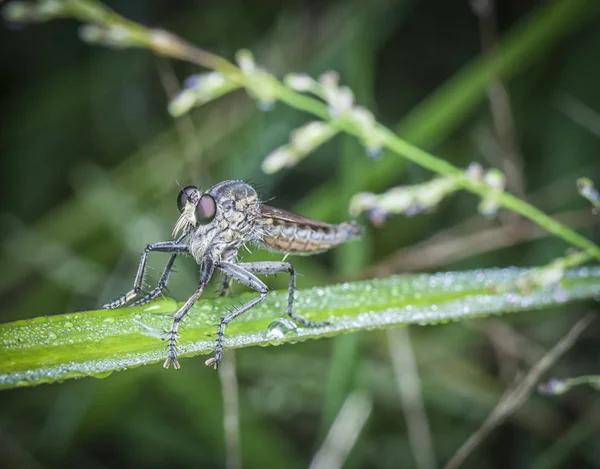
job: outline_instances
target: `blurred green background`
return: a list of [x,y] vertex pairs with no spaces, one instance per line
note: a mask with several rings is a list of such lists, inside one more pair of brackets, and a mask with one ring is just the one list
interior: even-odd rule
[[[77,22],[66,20],[37,25],[4,24],[0,29],[2,58],[1,207],[0,317],[2,321],[95,308],[131,288],[141,250],[150,242],[168,239],[176,216],[177,183],[208,186],[225,179],[249,179],[272,204],[332,222],[346,220],[349,198],[356,192],[424,182],[433,175],[390,154],[370,160],[353,138],[340,136],[292,169],[268,176],[259,169],[264,155],[287,141],[290,132],[310,117],[278,103],[270,112],[260,111],[244,92],[236,92],[174,121],[166,111],[168,100],[197,68],[137,50],[116,51],[80,42]],[[165,28],[200,46],[230,59],[239,48],[249,48],[272,73],[307,72],[315,76],[333,68],[380,120],[408,140],[463,168],[473,161],[502,169],[507,176],[508,189],[598,242],[597,220],[574,188],[577,176],[600,180],[600,3],[595,0],[503,0],[495,6],[486,0],[262,1],[120,1],[106,2],[118,12],[143,24]],[[556,310],[410,330],[431,438],[410,438],[404,413],[418,407],[418,401],[400,399],[397,383],[415,378],[409,367],[399,365],[410,346],[398,331],[364,333],[280,347],[248,348],[235,353],[239,406],[241,458],[244,467],[308,467],[348,396],[356,391],[367,397],[367,421],[344,467],[441,467],[484,420],[506,387],[560,338],[580,315],[598,305],[581,304]],[[227,450],[223,427],[222,381],[198,359],[186,359],[177,374],[155,365],[94,379],[3,392],[0,396],[0,466],[5,467],[236,467],[235,450]],[[291,258],[300,272],[299,287],[395,273],[542,264],[566,253],[567,246],[503,211],[494,221],[476,216],[477,198],[459,193],[428,214],[392,217],[381,228],[370,227],[363,241],[314,258]],[[463,466],[477,468],[600,467],[600,409],[596,392],[579,387],[563,397],[533,396],[521,410],[488,437]],[[596,324],[552,371],[561,377],[597,372],[599,365]],[[182,301],[197,284],[197,266],[190,259],[180,261],[168,293]],[[151,257],[149,283],[157,278],[166,256]],[[276,259],[272,254],[257,252],[243,259]],[[268,279],[273,288],[285,287],[285,278]],[[223,377],[227,391],[234,389],[232,379]],[[388,341],[406,348],[388,347]]]

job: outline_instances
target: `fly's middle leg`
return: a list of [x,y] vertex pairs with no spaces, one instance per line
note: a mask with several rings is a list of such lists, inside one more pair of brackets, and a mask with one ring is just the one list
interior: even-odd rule
[[225,275],[223,282],[219,290],[219,296],[224,297],[229,296],[229,295],[231,291],[232,277],[229,275]]
[[176,343],[179,335],[178,331],[180,323],[201,295],[206,287],[214,271],[215,265],[211,258],[206,257],[202,262],[200,268],[200,277],[199,286],[197,290],[175,314],[173,320],[170,330],[167,333],[167,358],[162,366],[167,369],[172,363],[175,369],[180,369],[180,367],[177,357],[177,350]]
[[234,279],[243,284],[257,291],[260,296],[246,303],[234,310],[220,320],[215,347],[215,356],[206,361],[206,366],[213,366],[217,369],[223,353],[223,342],[226,325],[245,312],[264,300],[267,296],[269,289],[263,282],[250,272],[236,264],[228,262],[220,262],[217,266],[225,275],[225,279],[229,285],[231,279]]
[[288,289],[288,296],[287,313],[291,319],[305,327],[320,327],[329,325],[330,323],[326,321],[311,321],[295,313],[293,306],[295,293],[296,275],[295,269],[290,263],[286,262],[264,261],[266,262],[243,263],[239,264],[241,267],[250,272],[261,275],[267,275],[281,273],[289,273],[290,279]]

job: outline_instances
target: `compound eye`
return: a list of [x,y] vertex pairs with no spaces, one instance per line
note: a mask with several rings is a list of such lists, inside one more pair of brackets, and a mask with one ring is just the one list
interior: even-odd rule
[[197,193],[198,188],[194,186],[187,186],[180,191],[177,197],[177,206],[180,213],[182,213],[184,208],[186,204],[189,200],[193,193]]
[[207,224],[211,222],[214,218],[216,214],[216,203],[213,197],[208,194],[203,194],[196,206],[195,214],[197,223],[202,224]]

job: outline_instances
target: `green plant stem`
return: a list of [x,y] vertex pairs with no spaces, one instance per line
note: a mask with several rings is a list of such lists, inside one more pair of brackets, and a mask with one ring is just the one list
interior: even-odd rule
[[[490,315],[539,309],[572,301],[597,297],[600,293],[600,266],[567,271],[559,286],[541,289],[525,294],[510,289],[518,277],[529,270],[517,269],[496,269],[426,275],[397,276],[386,279],[349,283],[298,291],[295,307],[297,313],[314,320],[328,320],[332,325],[320,328],[285,329],[280,323],[287,299],[285,292],[273,292],[265,301],[229,325],[226,331],[226,348],[235,348],[257,345],[270,345],[336,335],[349,332],[414,324],[425,325]],[[82,312],[17,321],[0,325],[0,341],[2,348],[0,359],[0,389],[41,384],[88,376],[104,377],[114,371],[164,360],[165,345],[161,337],[178,305],[172,300],[162,300],[142,307]],[[247,293],[239,298],[221,298],[199,301],[191,313],[180,338],[179,349],[182,356],[211,353],[214,346],[216,325],[225,308],[255,296]],[[279,335],[266,334],[275,326]]]
[[[248,79],[238,67],[225,59],[192,45],[172,34],[161,30],[147,28],[122,17],[100,3],[78,0],[64,0],[67,14],[83,21],[93,23],[105,28],[119,26],[127,29],[135,39],[135,43],[130,45],[148,48],[159,54],[187,61],[219,72],[244,86],[249,87]],[[429,170],[441,175],[463,175],[459,181],[465,189],[481,196],[489,195],[491,189],[486,185],[470,179],[457,167],[420,149],[401,139],[394,133],[382,125],[378,125],[378,132],[386,148]],[[584,251],[583,261],[593,258],[600,260],[600,247],[568,227],[558,222],[531,205],[507,193],[499,193],[496,200],[500,206],[518,213],[541,226],[549,232]],[[330,121],[344,131],[352,135],[360,136],[360,132],[354,125],[341,119],[332,121],[326,105],[316,99],[296,92],[286,87],[274,78],[270,84],[273,88],[277,99],[295,108],[317,116],[326,121]]]
[[[408,112],[393,129],[400,137],[416,146],[432,148],[463,124],[469,115],[486,99],[491,77],[508,80],[528,69],[534,69],[538,61],[563,39],[576,32],[586,23],[594,19],[600,12],[600,2],[593,0],[550,0],[542,4],[505,33],[492,53],[479,55],[463,66],[451,77]],[[300,203],[300,212],[315,218],[329,219],[340,210],[336,181],[324,184],[307,195]],[[374,192],[385,190],[401,176],[407,167],[397,160],[390,158],[385,158],[363,173],[361,191],[368,190]]]
[[[582,262],[592,257],[600,260],[600,247],[578,233],[557,221],[540,210],[518,198],[502,191],[496,195],[498,204],[534,222],[549,232],[582,249],[586,252],[587,256],[581,258]],[[467,190],[483,197],[489,194],[491,189],[485,184],[469,178],[464,172],[449,163],[434,156],[400,139],[393,133],[384,127],[380,127],[379,131],[384,139],[387,148],[428,169],[442,175],[453,175],[459,177],[458,182]]]

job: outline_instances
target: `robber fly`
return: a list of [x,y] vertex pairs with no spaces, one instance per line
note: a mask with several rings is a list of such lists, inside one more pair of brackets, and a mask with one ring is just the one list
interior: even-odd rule
[[200,266],[199,286],[196,291],[175,314],[171,328],[167,333],[167,358],[163,366],[167,369],[172,363],[175,369],[179,369],[176,348],[179,324],[202,294],[214,272],[218,270],[225,275],[221,294],[226,295],[233,279],[257,291],[259,296],[231,312],[220,320],[213,357],[206,361],[206,365],[217,367],[222,357],[224,332],[227,324],[265,299],[270,289],[255,275],[289,273],[287,313],[294,322],[307,327],[323,326],[328,323],[310,321],[294,313],[293,308],[296,272],[289,262],[253,262],[245,263],[237,261],[239,248],[247,244],[253,244],[272,250],[289,254],[309,255],[327,250],[342,243],[359,238],[362,227],[354,221],[333,225],[310,219],[261,203],[256,191],[243,181],[232,180],[219,183],[206,191],[194,186],[187,186],[180,191],[177,197],[177,204],[180,214],[173,231],[173,240],[149,244],[142,254],[132,290],[103,308],[117,308],[131,301],[141,292],[147,257],[151,251],[166,252],[171,255],[156,287],[142,298],[132,303],[131,306],[143,305],[157,297],[166,286],[177,255],[191,255]]

